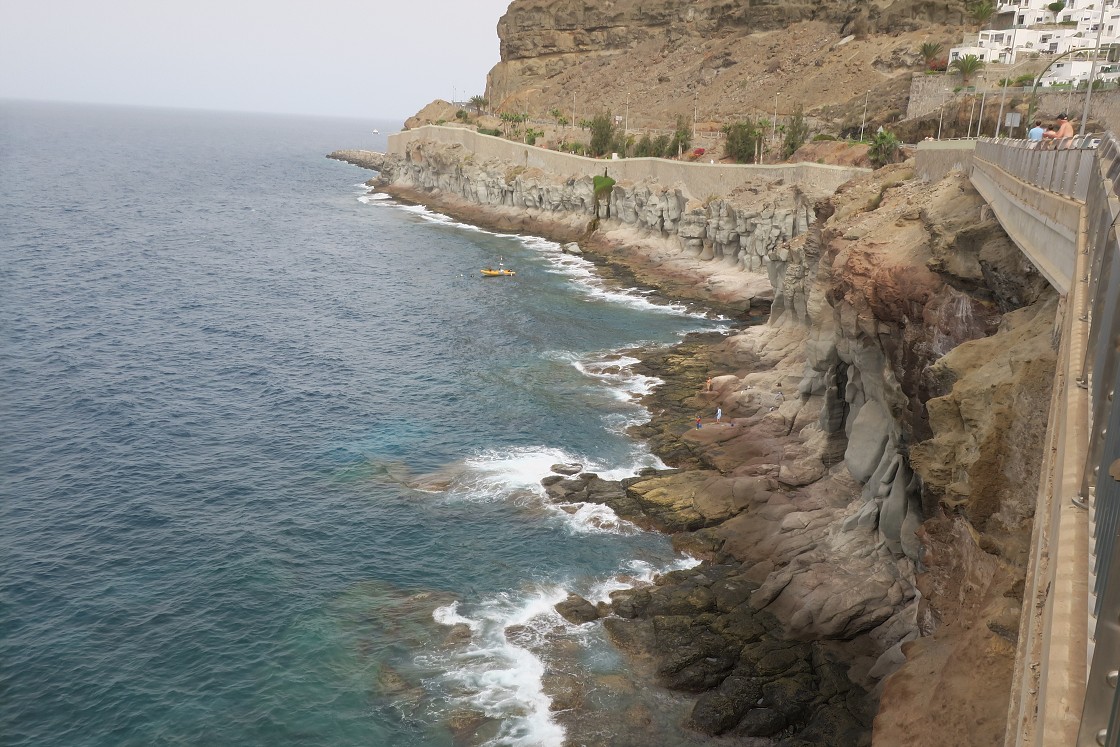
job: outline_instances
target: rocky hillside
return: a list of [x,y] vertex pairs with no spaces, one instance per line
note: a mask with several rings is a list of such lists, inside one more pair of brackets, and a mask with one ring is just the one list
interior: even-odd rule
[[943,42],[946,50],[968,30],[964,1],[882,0],[871,3],[852,0],[764,1],[701,0],[685,3],[663,0],[616,0],[608,3],[589,0],[514,0],[498,25],[502,60],[490,73],[485,94],[498,111],[526,112],[535,118],[546,118],[552,109],[578,121],[606,108],[625,118],[632,129],[671,127],[678,116],[718,125],[745,116],[789,116],[798,105],[818,118],[859,125],[866,93],[871,121],[884,121],[904,109],[910,73],[922,67],[918,50],[925,41]]

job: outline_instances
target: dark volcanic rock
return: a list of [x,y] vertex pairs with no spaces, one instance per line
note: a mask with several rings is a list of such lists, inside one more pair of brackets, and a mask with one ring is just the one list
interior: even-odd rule
[[655,586],[612,593],[612,609],[619,617],[604,618],[604,626],[613,641],[625,651],[651,658],[661,684],[673,690],[700,693],[687,721],[689,727],[707,734],[759,738],[782,736],[790,744],[860,745],[869,740],[872,711],[868,695],[848,679],[845,665],[834,660],[822,644],[783,640],[781,627],[773,616],[753,608],[748,598],[757,585],[743,577],[739,566],[712,564],[664,575]]
[[655,636],[652,622],[648,620],[628,620],[620,618],[609,617],[603,620],[603,627],[611,641],[622,650],[638,655],[649,655],[654,649]]
[[[774,735],[786,727],[787,719],[780,711],[765,707],[763,708],[754,708],[748,711],[738,725],[735,733],[747,736],[766,737]],[[821,742],[826,743],[843,744],[840,742]]]
[[606,481],[591,473],[583,473],[576,477],[565,478],[559,475],[550,475],[541,480],[549,498],[554,502],[563,503],[585,502],[610,505],[624,496],[620,483],[616,481]]
[[724,679],[719,688],[703,694],[697,701],[690,716],[689,724],[693,728],[710,735],[724,734],[738,725],[748,711],[757,703],[762,694],[760,680],[755,677],[732,674]]
[[593,621],[600,617],[597,607],[578,595],[570,594],[567,599],[556,604],[555,608],[560,615],[573,624],[581,624]]
[[654,618],[654,627],[659,645],[668,646],[670,653],[660,658],[658,673],[668,687],[689,692],[702,692],[720,684],[735,664],[738,657],[726,639],[684,616],[665,616]]
[[649,604],[651,596],[648,589],[628,589],[610,593],[611,602],[614,613],[623,618],[632,619],[640,616],[644,616]]
[[570,476],[578,474],[583,470],[583,465],[579,464],[567,464],[560,463],[551,465],[550,469],[551,471],[560,475]]

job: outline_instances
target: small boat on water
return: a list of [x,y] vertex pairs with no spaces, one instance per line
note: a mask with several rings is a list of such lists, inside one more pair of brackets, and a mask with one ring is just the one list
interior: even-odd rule
[[490,268],[485,268],[481,270],[481,274],[485,277],[510,276],[516,275],[515,271],[503,268],[496,269]]

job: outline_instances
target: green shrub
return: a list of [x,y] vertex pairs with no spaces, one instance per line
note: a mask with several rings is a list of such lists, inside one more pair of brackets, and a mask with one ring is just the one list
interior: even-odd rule
[[758,124],[748,119],[723,126],[723,131],[725,135],[725,155],[739,163],[751,163],[755,161],[757,146],[763,134]]
[[683,116],[678,116],[675,131],[669,143],[665,156],[670,158],[675,157],[691,149],[691,141],[692,133],[687,118]]
[[591,132],[590,151],[593,156],[597,157],[602,156],[609,152],[615,140],[616,130],[612,113],[608,110],[595,115],[591,121]]
[[633,154],[636,157],[642,157],[661,156],[660,152],[654,152],[654,145],[649,133],[644,133],[641,138],[634,147]]
[[608,196],[616,182],[604,173],[602,176],[597,175],[593,177],[593,181],[594,195],[597,202]]
[[805,120],[803,113],[802,106],[799,104],[789,122],[784,135],[782,151],[783,157],[787,159],[799,148],[805,143],[808,137],[808,124]]
[[890,132],[884,130],[875,134],[868,151],[868,157],[874,167],[879,168],[888,164],[893,163],[897,160],[901,150],[900,144],[896,137]]
[[586,147],[583,143],[575,141],[566,141],[558,144],[558,150],[571,153],[578,155],[585,155],[586,151]]
[[829,141],[834,141],[838,139],[833,135],[825,133],[820,133],[812,137],[812,142]]
[[499,137],[502,135],[501,130],[494,128],[490,128],[480,127],[476,130],[481,134],[494,136]]

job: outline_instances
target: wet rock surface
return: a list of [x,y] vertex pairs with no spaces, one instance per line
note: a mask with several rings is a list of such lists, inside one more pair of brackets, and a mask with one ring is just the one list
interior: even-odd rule
[[[665,575],[653,587],[612,593],[612,608],[616,616],[604,619],[604,626],[613,641],[626,652],[652,658],[659,683],[671,689],[699,694],[688,717],[688,726],[706,734],[774,738],[774,744],[869,744],[874,701],[847,677],[848,664],[822,645],[784,639],[782,626],[771,614],[752,608],[749,597],[758,585],[746,578],[738,565],[716,564]],[[811,742],[816,731],[833,741]]]

